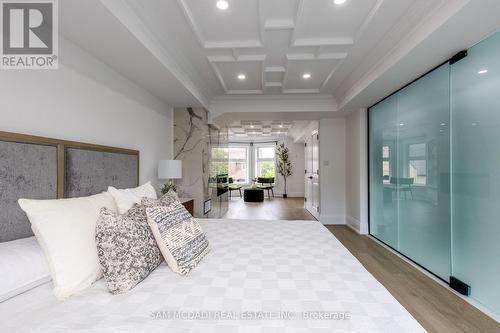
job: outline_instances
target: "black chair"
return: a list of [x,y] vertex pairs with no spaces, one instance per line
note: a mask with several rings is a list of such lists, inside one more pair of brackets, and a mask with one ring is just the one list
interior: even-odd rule
[[390,184],[394,186],[395,190],[396,190],[400,193],[404,193],[404,197],[405,201],[407,199],[407,195],[406,195],[409,191],[412,201],[413,199],[413,194],[412,187],[414,183],[414,178],[401,178],[391,177],[390,180]]
[[232,195],[232,191],[239,191],[240,198],[242,198],[242,194],[241,189],[242,189],[242,185],[236,184],[234,184],[234,181],[232,177],[229,177],[228,180],[229,186],[228,184],[229,195],[229,199],[231,199]]
[[275,184],[274,185],[275,178],[273,177],[265,178],[267,177],[258,177],[257,180],[257,187],[258,189],[267,190],[268,196],[269,199],[270,197],[270,193],[271,191],[273,198],[274,196],[274,191],[273,191]]

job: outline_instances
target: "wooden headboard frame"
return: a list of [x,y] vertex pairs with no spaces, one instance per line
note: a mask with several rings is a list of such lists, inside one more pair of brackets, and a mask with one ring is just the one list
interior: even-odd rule
[[57,198],[64,198],[65,180],[65,154],[66,148],[82,149],[86,150],[104,152],[124,154],[133,155],[137,155],[137,184],[139,184],[139,151],[121,148],[99,145],[64,140],[21,134],[0,131],[0,141],[45,145],[57,147]]

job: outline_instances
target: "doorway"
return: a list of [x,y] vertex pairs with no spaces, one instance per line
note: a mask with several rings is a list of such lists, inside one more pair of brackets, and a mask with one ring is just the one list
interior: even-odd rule
[[313,130],[311,134],[306,136],[305,141],[305,199],[304,197],[305,204],[305,208],[319,221],[320,207],[319,170],[319,134],[317,130]]

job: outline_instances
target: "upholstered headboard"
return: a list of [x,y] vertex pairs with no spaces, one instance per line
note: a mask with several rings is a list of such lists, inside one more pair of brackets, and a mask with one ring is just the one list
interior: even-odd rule
[[118,188],[134,187],[138,185],[139,167],[139,151],[133,150],[111,147],[4,132],[0,132],[0,242],[33,236],[30,224],[25,214],[20,208],[17,202],[18,198],[48,199],[76,197],[96,194],[106,190],[109,185]]

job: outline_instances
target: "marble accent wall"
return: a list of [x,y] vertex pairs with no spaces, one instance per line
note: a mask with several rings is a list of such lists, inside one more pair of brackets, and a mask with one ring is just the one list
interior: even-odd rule
[[[193,198],[194,200],[194,213],[195,217],[221,217],[227,210],[227,194],[217,195],[222,192],[217,190],[218,185],[216,177],[210,177],[211,163],[211,152],[213,147],[222,147],[227,146],[227,129],[220,129],[213,125],[208,123],[208,111],[203,108],[176,108],[174,111],[174,159],[182,160],[183,178],[176,181],[179,196]],[[204,202],[211,199],[211,209],[210,213],[204,215]]]

